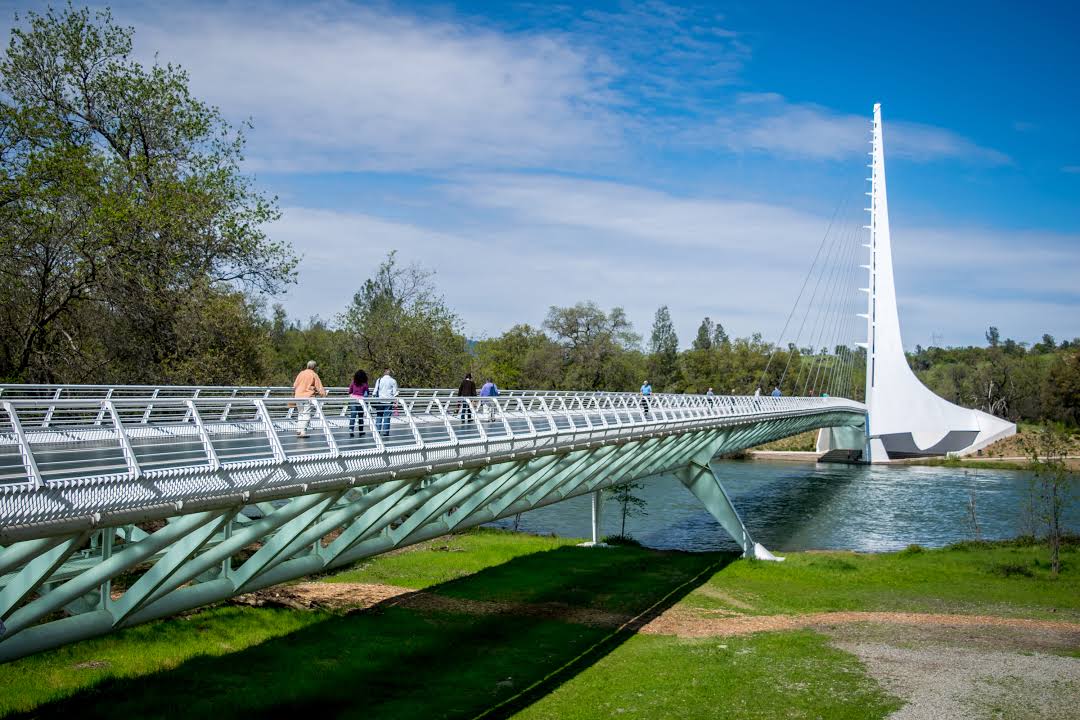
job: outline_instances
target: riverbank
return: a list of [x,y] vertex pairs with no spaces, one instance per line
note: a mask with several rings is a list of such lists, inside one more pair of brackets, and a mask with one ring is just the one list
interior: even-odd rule
[[[728,553],[659,552],[633,547],[579,548],[575,540],[484,530],[443,538],[359,564],[345,572],[254,593],[232,603],[138,627],[0,666],[0,714],[22,712],[34,717],[188,716],[294,712],[338,717],[701,718],[882,718],[897,710],[910,717],[980,717],[1025,708],[1053,717],[1077,717],[1070,699],[1080,692],[1080,551],[1073,543],[1065,549],[1063,575],[1050,579],[1045,549],[1016,543],[968,543],[941,550],[910,549],[881,555],[834,552],[791,553],[783,564],[741,560]],[[948,657],[950,674],[934,671]]]
[[[1027,470],[1030,466],[1030,458],[1023,456],[1010,456],[988,457],[967,456],[963,457],[941,457],[904,459],[891,461],[889,465],[907,465],[937,467],[1009,470]],[[738,459],[804,463],[817,461],[822,453],[810,451],[750,450],[739,455]],[[1064,459],[1066,466],[1074,470],[1080,470],[1080,456],[1069,456]]]

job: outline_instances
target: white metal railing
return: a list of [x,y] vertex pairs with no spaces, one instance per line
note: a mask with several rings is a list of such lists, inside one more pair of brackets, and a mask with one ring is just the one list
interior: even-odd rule
[[[460,398],[420,392],[404,393],[393,401],[335,396],[307,399],[225,393],[179,398],[151,390],[145,397],[70,398],[0,399],[0,538],[44,537],[54,528],[75,522],[92,527],[101,522],[135,522],[147,512],[163,516],[193,502],[199,507],[242,504],[306,493],[310,484],[380,482],[405,473],[412,475],[487,464],[584,447],[596,447],[644,437],[668,436],[732,426],[753,427],[776,422],[787,428],[861,423],[863,404],[840,398],[654,395],[646,399],[634,393],[522,393],[491,398]],[[807,416],[820,416],[821,422],[805,422]]]
[[160,392],[138,400],[115,393],[104,399],[0,399],[0,490],[14,486],[37,487],[57,482],[91,482],[96,478],[126,475],[132,479],[157,475],[316,457],[362,456],[408,448],[412,449],[541,436],[572,438],[576,434],[714,418],[748,417],[804,411],[859,410],[862,405],[843,399],[829,398],[660,395],[565,393],[505,394],[496,398],[452,398],[416,392],[388,401],[333,396],[305,399],[278,397],[265,393],[260,397],[234,395],[170,397]]

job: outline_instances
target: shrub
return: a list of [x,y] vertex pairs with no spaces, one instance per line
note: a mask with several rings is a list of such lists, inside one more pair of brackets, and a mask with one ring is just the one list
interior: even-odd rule
[[602,538],[602,542],[609,545],[633,547],[642,547],[641,543],[637,540],[627,535],[611,535]]
[[992,567],[992,572],[1003,577],[1023,576],[1024,577],[1034,577],[1034,573],[1031,568],[1026,565],[1018,563],[1001,563]]

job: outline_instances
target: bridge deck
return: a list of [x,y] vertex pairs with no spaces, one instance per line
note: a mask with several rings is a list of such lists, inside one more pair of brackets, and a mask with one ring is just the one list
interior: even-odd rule
[[[862,414],[861,404],[840,398],[797,398],[655,395],[645,402],[635,394],[553,393],[515,393],[493,398],[451,399],[433,391],[409,391],[390,404],[368,399],[358,401],[339,395],[305,401],[282,396],[271,389],[253,388],[245,392],[190,389],[191,398],[166,397],[158,390],[143,389],[144,397],[121,396],[114,388],[94,391],[111,398],[69,399],[50,389],[47,397],[0,400],[0,527],[0,537],[13,536],[11,526],[39,525],[178,502],[219,500],[235,504],[237,494],[249,493],[251,501],[275,495],[281,488],[327,480],[373,481],[404,472],[476,462],[488,463],[524,452],[555,452],[584,443],[603,445],[637,437],[737,425],[773,418]],[[380,412],[387,412],[388,435],[375,432]],[[350,433],[353,412],[363,420],[365,433]],[[297,437],[303,414],[311,415],[306,437]],[[9,385],[0,396],[10,398],[17,394]]]

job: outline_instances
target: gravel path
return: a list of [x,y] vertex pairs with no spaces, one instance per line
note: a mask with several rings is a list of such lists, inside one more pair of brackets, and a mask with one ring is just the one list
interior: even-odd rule
[[839,642],[836,646],[858,656],[872,676],[889,692],[905,700],[907,704],[891,716],[891,720],[974,720],[984,718],[1043,718],[1061,720],[1080,718],[1080,659],[1051,655],[1029,654],[937,646],[918,648],[903,648],[881,643]]

